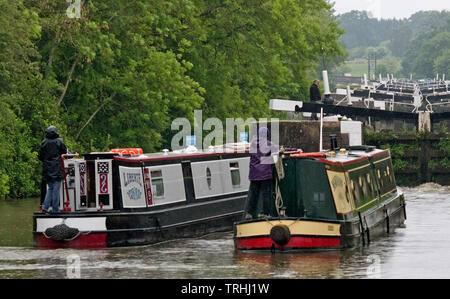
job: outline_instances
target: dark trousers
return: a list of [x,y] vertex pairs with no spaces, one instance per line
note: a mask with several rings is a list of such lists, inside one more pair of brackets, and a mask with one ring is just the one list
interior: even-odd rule
[[270,178],[269,180],[255,181],[250,181],[249,193],[248,196],[247,213],[254,215],[256,211],[258,205],[259,197],[262,196],[263,200],[263,213],[269,216],[270,212],[271,185],[272,181]]

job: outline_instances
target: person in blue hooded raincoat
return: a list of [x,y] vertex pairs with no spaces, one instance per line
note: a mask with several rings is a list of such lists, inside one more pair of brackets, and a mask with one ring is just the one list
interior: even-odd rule
[[38,155],[39,160],[41,160],[43,164],[43,171],[42,175],[47,184],[48,188],[43,204],[43,211],[47,211],[51,205],[52,207],[52,212],[59,212],[60,192],[61,181],[63,178],[61,155],[67,153],[67,148],[63,141],[59,137],[59,136],[56,126],[49,126],[45,132],[45,138],[42,142]]
[[269,140],[269,129],[266,127],[262,127],[258,129],[258,134],[252,138],[250,148],[250,160],[249,175],[250,185],[249,189],[247,207],[246,209],[247,213],[245,217],[247,220],[252,219],[254,214],[255,214],[260,196],[262,197],[263,203],[263,213],[258,216],[263,217],[270,215],[270,204],[272,180],[272,166],[273,162],[271,154],[279,151],[279,146],[272,144]]

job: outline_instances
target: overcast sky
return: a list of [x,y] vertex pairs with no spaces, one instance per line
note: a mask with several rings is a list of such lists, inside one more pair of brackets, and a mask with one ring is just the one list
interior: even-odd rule
[[329,0],[335,3],[336,14],[340,14],[354,10],[366,10],[372,12],[373,16],[379,18],[395,18],[399,19],[404,18],[408,18],[417,11],[424,10],[450,10],[450,0]]

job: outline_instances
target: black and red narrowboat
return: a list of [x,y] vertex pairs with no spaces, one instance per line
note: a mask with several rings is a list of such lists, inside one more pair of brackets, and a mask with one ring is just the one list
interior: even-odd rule
[[253,215],[252,219],[236,222],[234,226],[234,241],[236,250],[269,250],[273,251],[341,249],[355,247],[370,243],[375,237],[393,232],[395,228],[403,224],[406,218],[405,198],[396,185],[390,151],[377,149],[367,146],[358,146],[325,153],[285,154],[280,157],[274,172],[275,199],[272,204],[270,216],[263,218]]
[[249,163],[248,142],[222,147],[216,147],[200,151],[190,148],[185,150],[150,154],[142,154],[142,149],[115,150],[111,152],[86,154],[81,157],[65,157],[64,162],[65,177],[61,192],[61,212],[52,214],[42,211],[34,213],[34,245],[39,248],[99,248],[125,246],[146,245],[177,238],[201,236],[212,232],[231,231],[233,223],[242,218],[249,186],[248,175]]

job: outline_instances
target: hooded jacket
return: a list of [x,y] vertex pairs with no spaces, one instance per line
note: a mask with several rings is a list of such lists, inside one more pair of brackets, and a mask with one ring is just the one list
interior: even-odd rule
[[251,142],[250,149],[250,158],[249,181],[260,181],[265,180],[272,179],[272,160],[271,153],[278,150],[278,146],[273,145],[268,139],[269,131],[267,127],[261,127],[258,131],[258,135],[253,137]]
[[67,148],[63,141],[59,137],[59,135],[56,126],[51,126],[46,129],[45,134],[45,138],[42,142],[41,147],[38,154],[38,158],[43,162],[43,176],[47,181],[51,181],[60,180],[63,178],[61,155],[67,153]]

